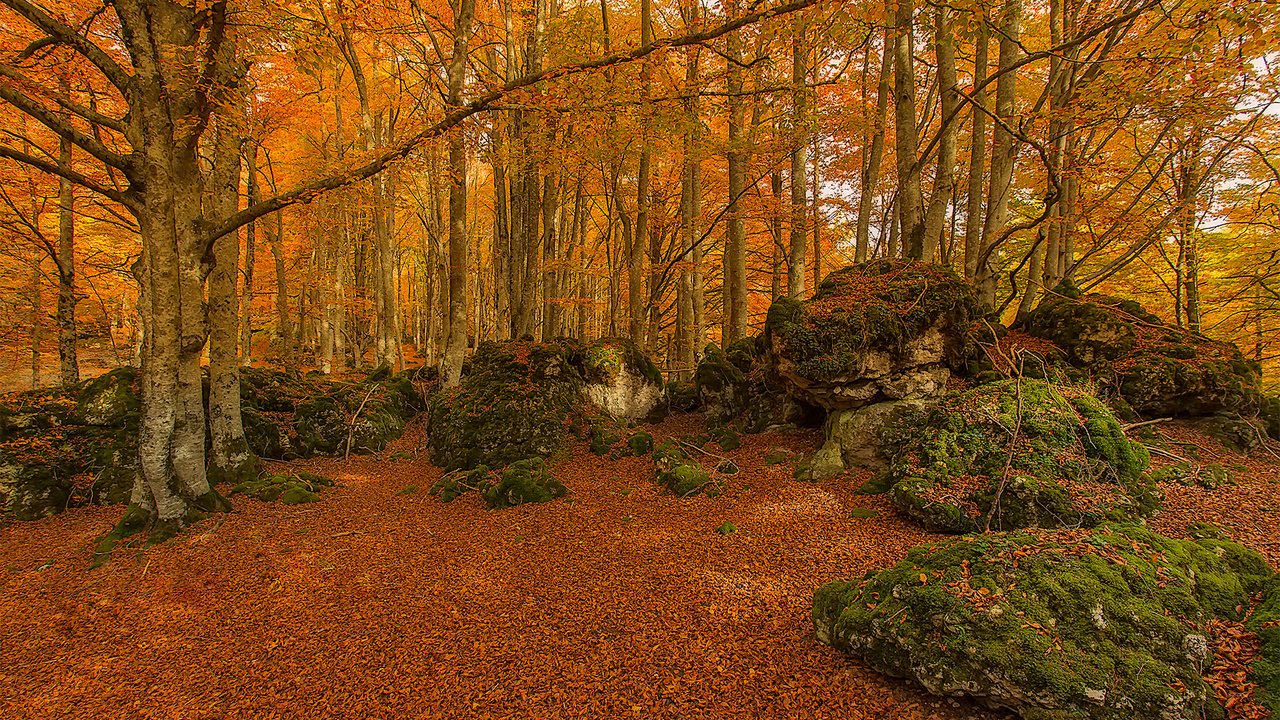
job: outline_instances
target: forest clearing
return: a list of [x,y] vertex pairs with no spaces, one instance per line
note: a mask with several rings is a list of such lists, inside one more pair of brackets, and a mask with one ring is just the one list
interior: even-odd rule
[[1252,0],[886,0],[0,0],[0,718],[1021,718],[1025,720],[1263,720],[1280,708],[1280,161],[1280,5]]

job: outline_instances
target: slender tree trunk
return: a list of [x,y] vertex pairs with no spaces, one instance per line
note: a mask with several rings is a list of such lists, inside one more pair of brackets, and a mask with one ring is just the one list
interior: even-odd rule
[[1017,77],[1013,65],[1021,58],[1020,33],[1022,0],[1007,0],[1002,21],[999,60],[1001,74],[997,82],[995,115],[1000,121],[993,129],[990,175],[986,216],[983,227],[982,242],[976,279],[981,299],[989,307],[995,304],[996,281],[995,258],[999,237],[1008,223],[1008,206],[1017,149],[1014,136],[1006,127],[1016,122]]
[[[252,365],[252,302],[254,287],[254,269],[256,259],[257,225],[254,221],[245,225],[245,249],[242,293],[239,307],[240,363],[247,368]],[[247,200],[248,205],[254,205],[259,199],[257,175],[257,144],[250,138],[246,143],[244,156],[245,161]],[[237,162],[237,186],[239,179],[239,166]]]
[[274,221],[270,235],[270,248],[274,263],[276,287],[275,300],[277,315],[276,334],[281,355],[288,364],[293,362],[293,329],[289,311],[287,280],[283,242],[283,212],[273,213]]
[[[75,221],[74,216],[74,194],[72,182],[65,178],[59,178],[59,230],[56,262],[58,277],[57,317],[59,358],[60,366],[59,380],[61,385],[70,386],[79,382],[77,351],[74,242]],[[65,137],[61,137],[59,144],[58,167],[63,170],[71,170],[72,143]],[[69,79],[64,73],[60,78],[62,94],[70,96]],[[69,119],[69,115],[65,115],[64,120]]]
[[855,258],[857,262],[866,262],[869,258],[869,239],[870,223],[874,208],[874,200],[878,193],[878,184],[883,155],[888,104],[893,91],[890,82],[890,74],[894,57],[895,42],[893,28],[885,26],[883,53],[878,77],[876,109],[870,134],[868,156],[862,174],[856,232]]
[[[652,148],[652,137],[646,110],[649,103],[652,68],[647,57],[641,64],[641,146],[637,175],[637,198],[635,235],[628,251],[629,330],[632,342],[643,352],[646,346],[645,328],[646,308],[653,299],[655,288],[649,288],[647,294],[643,284],[644,252],[650,241],[650,180]],[[640,0],[640,18],[641,46],[652,42],[652,0]]]
[[970,157],[968,172],[964,250],[964,276],[972,282],[977,276],[982,237],[982,199],[985,170],[986,136],[985,90],[977,89],[986,79],[988,56],[987,24],[983,21],[978,23],[974,64],[974,91],[972,95],[972,106]]
[[[746,242],[741,200],[745,192],[748,155],[745,145],[748,141],[744,136],[744,108],[742,98],[742,40],[738,31],[728,35],[729,67],[727,76],[728,134],[727,170],[728,178],[728,199],[726,243],[724,257],[723,306],[725,315],[723,344],[726,346],[747,336],[747,289]],[[737,0],[730,0],[728,14],[731,19],[738,14]]]
[[952,200],[954,187],[954,173],[957,153],[956,140],[957,123],[953,120],[947,123],[947,118],[954,118],[959,105],[954,38],[951,27],[951,9],[945,6],[939,6],[936,11],[935,46],[941,102],[941,115],[944,124],[939,130],[938,155],[933,193],[924,220],[922,258],[930,262],[937,262],[939,255],[939,249],[948,207]]

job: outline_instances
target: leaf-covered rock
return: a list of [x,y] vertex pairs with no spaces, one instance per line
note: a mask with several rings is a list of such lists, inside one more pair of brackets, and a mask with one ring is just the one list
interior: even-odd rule
[[855,655],[880,672],[914,680],[935,695],[969,697],[992,706],[1009,708],[1028,720],[1190,720],[1224,717],[1212,689],[1201,676],[1213,663],[1204,627],[1214,618],[1240,619],[1238,611],[1272,574],[1260,555],[1233,543],[1214,539],[1174,540],[1134,525],[1085,530],[1030,531],[972,536],[916,547],[897,566],[853,580],[828,584],[814,594],[813,621],[820,640]]
[[992,383],[946,397],[932,412],[905,418],[894,443],[892,459],[879,484],[887,486],[896,505],[932,531],[964,533],[987,528],[1009,530],[1028,527],[1091,526],[1107,520],[1138,518],[1155,510],[1154,489],[1145,474],[1150,458],[1143,445],[1130,441],[1108,407],[1084,390],[1023,378]]
[[770,308],[766,324],[766,335],[775,370],[790,394],[827,409],[846,409],[882,401],[933,397],[942,393],[953,368],[961,368],[969,351],[969,330],[979,315],[977,298],[972,288],[949,267],[895,259],[884,259],[846,267],[828,275],[810,300],[780,299]]
[[429,448],[434,463],[448,470],[503,466],[532,457],[548,457],[562,446],[570,427],[581,424],[584,418],[583,381],[580,371],[571,363],[571,348],[556,342],[511,341],[482,343],[467,363],[460,386],[436,393],[429,405]]
[[468,470],[456,470],[446,474],[432,486],[430,493],[447,503],[468,492],[478,492],[490,509],[502,509],[533,502],[540,503],[563,497],[567,492],[566,486],[548,470],[542,458],[535,457],[514,462],[503,468],[491,469],[484,465]]
[[1261,401],[1259,366],[1245,359],[1238,347],[1167,324],[1137,302],[1099,294],[1085,294],[1065,283],[1036,307],[1023,322],[1023,329],[1033,336],[1050,341],[1064,352],[1069,363],[1093,377],[1104,394],[1121,400],[1144,417],[1193,417],[1222,412],[1253,414]]

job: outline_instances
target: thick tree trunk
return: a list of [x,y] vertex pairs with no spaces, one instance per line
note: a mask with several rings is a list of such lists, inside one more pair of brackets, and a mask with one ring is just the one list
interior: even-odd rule
[[806,178],[808,134],[807,97],[807,68],[804,48],[805,26],[802,15],[797,14],[794,19],[792,57],[793,108],[792,127],[793,132],[790,173],[791,207],[791,217],[787,296],[798,299],[803,296],[805,281],[805,260],[807,245],[807,182]]
[[[468,343],[467,273],[468,261],[468,242],[466,224],[467,198],[467,170],[464,137],[460,132],[449,136],[449,266],[448,279],[449,297],[448,336],[441,367],[441,377],[445,387],[456,387],[460,381],[462,366]],[[471,23],[475,0],[457,0],[453,6],[455,42],[448,70],[448,90],[447,105],[457,107],[460,102],[467,65]]]
[[918,131],[916,121],[915,79],[913,53],[913,4],[911,0],[897,0],[897,23],[895,42],[895,143],[898,182],[898,216],[901,228],[901,236],[906,256],[916,259],[925,259],[921,182],[918,158]]

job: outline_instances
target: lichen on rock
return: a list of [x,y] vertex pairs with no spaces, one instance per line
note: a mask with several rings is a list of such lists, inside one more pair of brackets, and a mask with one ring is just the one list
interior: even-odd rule
[[661,373],[655,363],[628,338],[602,338],[587,345],[582,352],[582,363],[586,397],[601,410],[609,415],[631,421],[648,420],[661,420],[669,408]]
[[886,437],[893,458],[878,484],[889,487],[894,504],[932,531],[963,533],[986,529],[1007,530],[1030,527],[1092,526],[1107,520],[1136,519],[1154,512],[1158,498],[1145,472],[1150,458],[1143,445],[1128,440],[1111,410],[1085,390],[1024,378],[988,384],[948,396],[931,412],[904,420],[893,439]]
[[894,567],[821,587],[815,594],[812,616],[819,640],[857,656],[877,671],[916,681],[932,694],[969,697],[988,705],[1010,709],[1030,720],[1187,720],[1224,717],[1202,675],[1212,663],[1204,628],[1214,618],[1239,619],[1239,611],[1272,575],[1262,556],[1234,543],[1214,539],[1174,540],[1138,526],[1110,526],[1093,530],[1042,530],[978,535],[918,546]]

